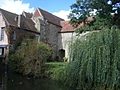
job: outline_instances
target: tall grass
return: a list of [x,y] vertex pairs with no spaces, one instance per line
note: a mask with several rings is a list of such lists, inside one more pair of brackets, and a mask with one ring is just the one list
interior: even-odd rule
[[71,55],[70,60],[74,60],[67,66],[66,71],[66,83],[70,86],[81,89],[90,90],[94,89],[95,90],[114,90],[114,89],[118,90],[118,87],[120,90],[120,30],[117,29],[113,27],[112,29],[105,28],[102,30],[98,32],[94,32],[88,35],[85,40],[78,39],[72,44],[70,48]]

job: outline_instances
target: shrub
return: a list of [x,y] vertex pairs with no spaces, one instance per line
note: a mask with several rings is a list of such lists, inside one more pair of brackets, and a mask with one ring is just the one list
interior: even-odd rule
[[51,50],[49,46],[43,43],[37,43],[37,42],[33,40],[27,39],[28,40],[24,40],[22,43],[15,52],[15,53],[11,55],[9,59],[9,63],[12,69],[17,72],[21,73],[25,75],[34,75],[36,77],[42,76],[43,72],[44,74],[45,66],[45,62],[49,57],[51,54]]
[[46,63],[46,71],[45,72],[47,77],[54,79],[54,80],[63,81],[65,80],[66,75],[63,74],[65,74],[65,70],[67,69],[65,69],[68,63],[66,62],[48,62],[50,63]]
[[98,32],[94,32],[88,35],[85,40],[83,40],[77,39],[74,43],[71,48],[73,49],[69,52],[71,52],[71,56],[70,60],[74,60],[67,66],[66,71],[66,75],[67,77],[65,81],[70,86],[72,86],[76,88],[90,90],[116,90],[120,89],[120,30],[119,30],[115,28],[107,29],[109,28],[104,28],[104,29]]

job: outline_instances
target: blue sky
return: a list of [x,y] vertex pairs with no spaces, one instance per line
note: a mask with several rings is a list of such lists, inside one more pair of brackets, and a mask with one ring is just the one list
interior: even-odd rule
[[[51,13],[66,20],[68,20],[67,16],[69,15],[70,11],[70,7],[74,2],[75,4],[76,0],[0,0],[0,8],[4,9],[11,12],[18,14],[20,14],[24,11],[32,13],[36,12],[35,11],[37,7],[38,9],[38,7]],[[119,5],[117,4],[116,4],[117,6]],[[120,3],[119,6],[120,8]]]
[[69,15],[70,11],[70,7],[74,2],[75,4],[76,0],[0,0],[0,8],[1,8],[8,11],[18,14],[20,14],[24,11],[29,12],[35,13],[34,12],[38,7],[51,13],[66,20],[67,20],[67,16]]
[[64,11],[70,10],[70,6],[77,1],[75,0],[22,0],[24,4],[25,3],[30,3],[30,7],[34,7],[35,8],[39,7],[43,9],[52,13],[57,12],[59,12],[61,10],[66,10]]

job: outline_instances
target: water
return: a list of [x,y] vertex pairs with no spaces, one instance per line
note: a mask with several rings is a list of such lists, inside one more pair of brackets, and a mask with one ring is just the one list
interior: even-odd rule
[[65,86],[64,84],[57,81],[52,80],[47,78],[41,79],[36,79],[20,75],[20,74],[15,73],[11,72],[6,72],[2,67],[1,69],[2,65],[0,63],[0,69],[1,67],[0,72],[0,90],[75,90],[75,89]]

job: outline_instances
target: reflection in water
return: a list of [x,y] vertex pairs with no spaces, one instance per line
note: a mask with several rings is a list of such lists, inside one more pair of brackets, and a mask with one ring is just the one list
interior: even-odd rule
[[55,81],[54,81],[50,79],[45,78],[47,79],[37,79],[25,77],[15,73],[9,73],[8,76],[8,90],[76,90],[63,85],[62,83]]
[[0,59],[0,90],[7,90],[7,72],[6,69],[7,71],[6,67],[7,69],[6,64],[5,66],[2,62],[2,59]]
[[2,88],[3,90],[7,90],[7,75],[6,71],[2,73]]
[[0,62],[0,90],[76,90],[63,85],[62,83],[55,81],[54,81],[50,79],[38,79],[30,78],[23,76],[22,75],[10,72],[10,71],[6,73],[6,67],[2,64]]

